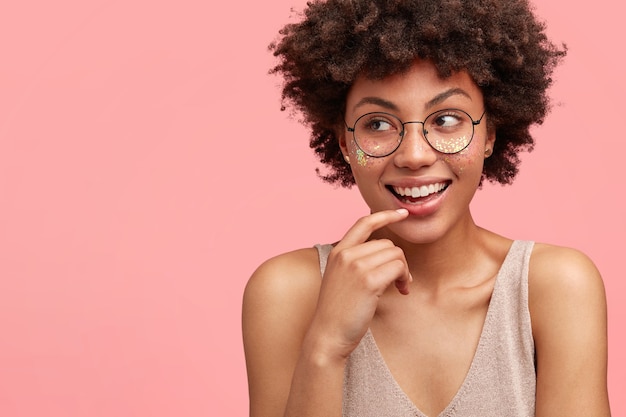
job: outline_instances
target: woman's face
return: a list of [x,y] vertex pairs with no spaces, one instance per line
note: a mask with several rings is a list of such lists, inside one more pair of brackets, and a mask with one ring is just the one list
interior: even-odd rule
[[[481,118],[485,110],[481,91],[466,72],[459,72],[445,79],[439,77],[433,64],[427,61],[416,61],[408,72],[378,80],[359,78],[348,93],[346,107],[345,122],[351,129],[362,115],[373,112],[382,112],[394,115],[398,119],[364,119],[368,134],[379,134],[390,128],[389,122],[399,119],[404,123],[405,134],[399,147],[390,155],[378,158],[366,156],[357,145],[352,132],[345,129],[339,137],[342,151],[349,160],[358,188],[372,212],[388,209],[407,208],[410,214],[407,220],[389,227],[390,232],[410,242],[425,243],[434,241],[471,220],[469,205],[480,181],[485,156],[493,147],[496,133],[487,131],[487,115]],[[474,135],[469,145],[459,152],[450,154],[437,151],[425,140],[422,124],[405,122],[424,121],[430,114],[447,109],[463,110],[474,121],[481,121],[474,126]],[[457,124],[459,112],[445,112],[427,122],[428,137],[433,143],[438,129],[444,130]],[[376,142],[359,139],[361,146],[375,146]],[[456,151],[454,143],[442,147],[449,152]]]

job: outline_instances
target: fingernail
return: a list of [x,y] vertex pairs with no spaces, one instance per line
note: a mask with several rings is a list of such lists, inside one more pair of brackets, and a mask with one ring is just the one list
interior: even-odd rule
[[396,211],[401,214],[407,214],[408,212],[408,210],[404,208],[399,208],[401,209],[397,209]]

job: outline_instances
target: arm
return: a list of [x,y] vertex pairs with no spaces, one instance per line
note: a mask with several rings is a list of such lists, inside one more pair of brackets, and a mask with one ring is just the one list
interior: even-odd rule
[[254,273],[245,290],[243,310],[243,331],[249,386],[251,417],[271,417],[342,416],[343,377],[346,360],[365,333],[374,314],[379,298],[390,284],[395,283],[401,293],[408,293],[409,272],[403,252],[389,241],[383,240],[366,241],[373,231],[392,222],[404,219],[409,214],[405,211],[385,211],[366,216],[357,222],[331,252],[323,280],[320,276],[318,259],[314,250],[303,250],[284,255],[267,262]]
[[314,312],[321,283],[321,278],[315,248],[285,254],[267,261],[256,270],[248,282],[244,293],[242,317],[243,337],[247,368],[251,417],[274,417],[283,416],[290,391],[290,386],[305,334]]
[[558,415],[610,417],[607,387],[607,313],[604,287],[599,273],[591,261],[584,255],[574,250],[537,244],[531,259],[529,282],[529,305],[533,326],[537,360],[537,388],[536,417],[549,417]]

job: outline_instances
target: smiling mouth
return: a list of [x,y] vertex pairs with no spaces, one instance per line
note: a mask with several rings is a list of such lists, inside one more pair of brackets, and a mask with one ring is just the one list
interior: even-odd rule
[[400,201],[407,203],[416,203],[421,201],[425,201],[429,197],[442,193],[449,186],[449,182],[442,182],[416,187],[408,187],[386,186]]

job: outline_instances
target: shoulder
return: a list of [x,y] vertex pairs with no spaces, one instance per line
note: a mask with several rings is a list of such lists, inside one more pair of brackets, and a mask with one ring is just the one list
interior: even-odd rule
[[305,248],[283,254],[272,258],[266,261],[257,268],[250,278],[246,286],[243,298],[243,315],[244,333],[260,326],[268,331],[272,327],[279,327],[292,334],[302,329],[308,324],[307,320],[313,314],[317,300],[321,283],[321,276],[317,248]]
[[317,248],[305,248],[282,254],[265,261],[257,268],[248,281],[244,294],[244,300],[258,296],[269,297],[291,297],[303,291],[307,292],[312,289],[318,288],[321,283],[321,276]]
[[529,287],[532,297],[540,299],[556,294],[566,295],[574,297],[585,297],[604,291],[602,280],[598,270],[590,258],[576,249],[540,243],[534,245],[529,267]]
[[606,321],[606,302],[604,286],[600,273],[590,258],[583,253],[575,249],[538,243],[534,248],[530,259],[529,272],[529,307],[533,324],[533,332],[538,343],[551,339],[553,335],[563,332],[575,333],[584,330],[585,325],[597,327]]

